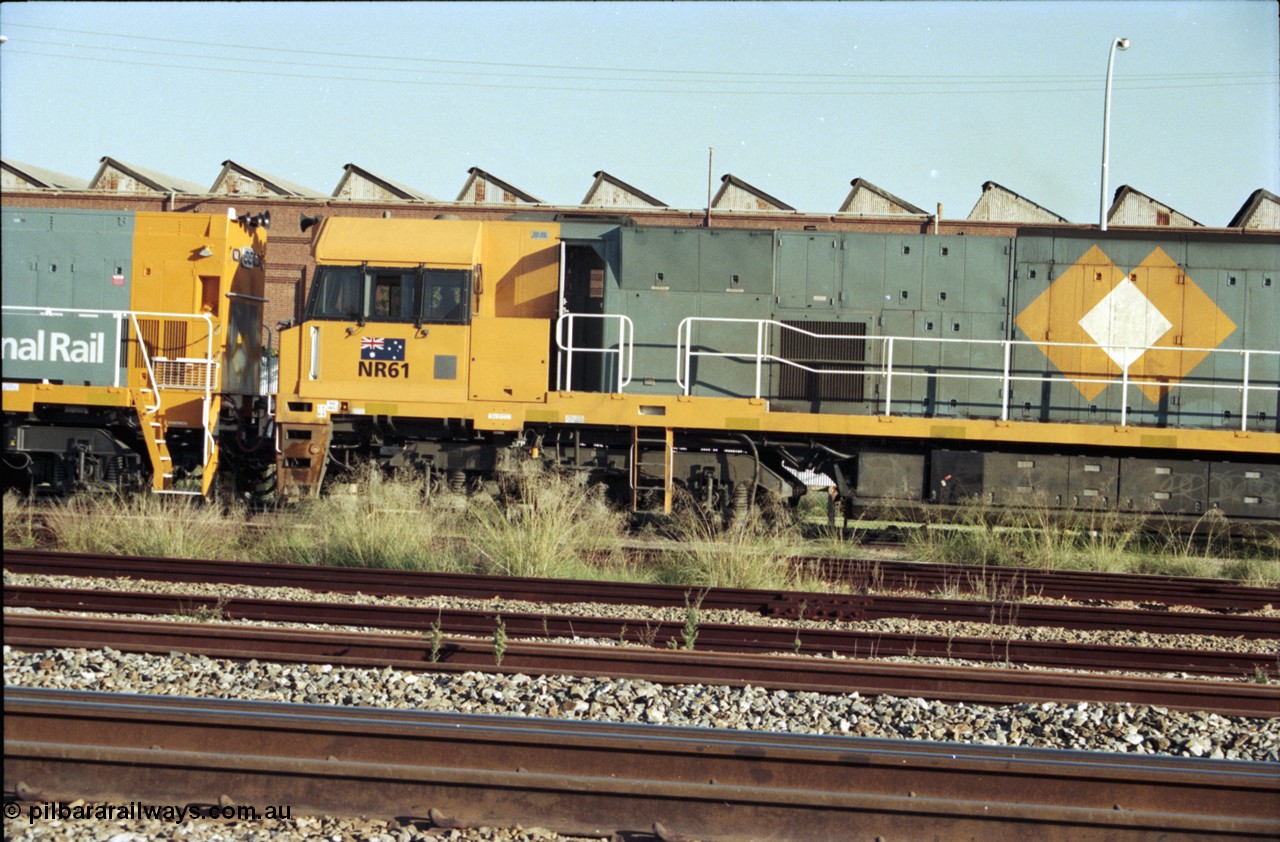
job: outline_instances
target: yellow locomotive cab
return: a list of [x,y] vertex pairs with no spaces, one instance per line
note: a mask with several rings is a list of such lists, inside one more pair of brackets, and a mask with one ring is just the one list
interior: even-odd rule
[[558,227],[553,225],[432,220],[327,219],[320,223],[313,247],[317,268],[302,323],[281,333],[281,397],[278,417],[280,490],[285,494],[318,494],[328,457],[338,445],[333,438],[331,416],[427,419],[487,430],[518,430],[524,415],[512,405],[546,401],[550,331],[558,280]]

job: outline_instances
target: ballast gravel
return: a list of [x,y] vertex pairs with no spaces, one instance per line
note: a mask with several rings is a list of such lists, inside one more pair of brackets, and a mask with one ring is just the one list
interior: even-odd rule
[[[72,649],[20,652],[4,646],[5,684],[37,687],[541,717],[937,741],[1280,762],[1280,719],[1251,719],[1127,704],[1053,703],[993,706],[885,696],[869,697],[702,685],[667,686],[640,680],[362,669],[321,664],[288,665],[254,661],[243,663],[179,653],[164,656]],[[282,840],[338,840],[496,842],[577,842],[539,827],[447,829],[374,818],[304,817],[253,822],[199,820],[167,825],[144,819],[104,821],[54,818],[30,823],[26,816],[5,820],[5,839],[54,842],[91,838],[122,842],[157,839]],[[322,594],[296,589],[19,575],[4,573],[8,585],[128,590],[500,611],[546,611],[548,606],[502,600],[416,599],[345,594]],[[1276,652],[1276,641],[1068,630],[965,623],[931,623],[897,618],[857,624],[857,629],[1132,645]],[[555,606],[557,613],[644,619],[683,620],[683,609],[608,605]],[[702,622],[769,624],[769,619],[729,612],[703,612]],[[850,628],[849,624],[771,621],[792,627]]]
[[[5,685],[149,694],[506,715],[921,740],[1280,762],[1280,719],[1253,719],[1129,704],[1049,703],[994,706],[883,696],[870,697],[707,685],[667,685],[641,680],[478,673],[445,674],[391,669],[362,669],[320,664],[287,665],[255,661],[242,663],[179,652],[163,656],[103,650],[57,649],[25,653],[4,646]],[[308,817],[240,823],[208,820],[160,826],[153,821],[46,820],[32,823],[24,815],[5,821],[5,839],[56,842],[89,838],[126,842],[145,839],[302,840],[455,840],[459,842],[560,842],[572,839],[541,829],[508,828],[446,829],[363,818]]]
[[644,680],[467,672],[455,673],[356,668],[322,664],[296,665],[254,661],[244,663],[179,652],[164,656],[114,651],[63,649],[24,653],[4,646],[4,673],[6,685],[148,694],[625,722],[729,729],[945,741],[969,743],[1280,762],[1280,719],[1254,719],[1130,704],[1044,703],[997,706],[853,694],[832,694],[711,685],[664,685]]
[[[604,617],[640,622],[683,622],[686,618],[685,607],[594,603],[535,603],[499,598],[485,599],[433,596],[419,598],[352,593],[323,593],[291,587],[269,587],[229,584],[169,582],[123,578],[103,579],[4,572],[6,586],[69,588],[156,593],[177,593],[228,599],[245,598],[414,607],[424,609],[468,610],[507,613],[553,613],[559,616]],[[849,629],[890,634],[905,633],[945,637],[987,637],[1005,641],[1032,641],[1233,652],[1244,654],[1280,654],[1277,638],[1250,638],[1180,634],[1158,634],[1129,630],[1088,630],[1012,625],[1006,622],[1017,618],[1017,602],[1012,602],[993,623],[929,621],[911,617],[888,617],[854,623],[773,618],[746,611],[702,610],[700,623],[771,626],[801,629]],[[1280,638],[1280,616],[1276,634]]]

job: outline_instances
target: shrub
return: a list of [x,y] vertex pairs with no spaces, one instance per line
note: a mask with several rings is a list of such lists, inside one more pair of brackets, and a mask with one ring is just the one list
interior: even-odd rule
[[796,554],[799,538],[793,525],[769,512],[754,508],[749,514],[734,519],[727,527],[721,528],[718,517],[705,513],[694,502],[683,500],[668,530],[676,545],[668,567],[660,573],[663,581],[700,587],[752,588],[777,590],[787,587],[792,575],[792,559]]
[[446,547],[445,526],[453,514],[434,502],[424,503],[424,479],[420,476],[386,476],[374,465],[357,472],[352,483],[340,485],[318,499],[302,501],[284,517],[281,527],[269,530],[255,541],[250,553],[255,560],[343,566],[455,571],[463,568],[455,552]]
[[4,547],[8,548],[27,549],[36,547],[39,542],[36,528],[34,508],[28,503],[13,493],[5,493],[3,500],[3,511]]
[[603,486],[588,486],[585,474],[540,471],[535,463],[526,463],[503,477],[499,499],[495,501],[482,497],[474,497],[463,521],[467,542],[476,551],[482,570],[505,575],[562,578],[631,578],[638,573],[622,558],[621,543],[626,516],[607,505]]
[[183,496],[140,494],[125,498],[99,494],[84,494],[52,505],[45,520],[59,550],[75,552],[201,559],[235,559],[239,554],[243,513],[235,511],[225,515],[218,507],[206,505],[202,499]]

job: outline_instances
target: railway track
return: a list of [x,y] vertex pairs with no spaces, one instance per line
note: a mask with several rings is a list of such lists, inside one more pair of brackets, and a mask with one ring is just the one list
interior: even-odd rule
[[982,567],[963,565],[837,558],[805,558],[797,560],[797,566],[858,587],[937,593],[952,591],[971,594],[991,593],[1064,599],[1087,603],[1118,602],[1136,603],[1145,606],[1186,606],[1227,613],[1238,613],[1280,606],[1280,588],[1251,586],[1218,578],[1183,577],[1143,574],[1100,573],[1081,571],[1009,567]]
[[[448,596],[481,599],[502,598],[532,602],[583,602],[680,607],[696,597],[702,610],[739,610],[775,618],[855,622],[894,617],[1077,629],[1143,631],[1158,634],[1188,634],[1252,638],[1280,637],[1280,618],[1262,616],[1040,604],[1011,599],[977,600],[719,588],[695,589],[683,586],[578,581],[279,564],[124,557],[28,551],[6,553],[4,568],[13,572],[89,577],[118,577],[173,582],[198,582],[298,588],[310,591],[410,597]],[[1280,605],[1280,590],[1229,588],[1218,582],[1216,594],[1222,598],[1234,592],[1237,608]],[[1196,580],[1182,584],[1185,592],[1197,592],[1205,585]]]
[[793,735],[286,704],[5,688],[5,791],[36,801],[69,800],[189,804],[288,805],[300,813],[391,815],[443,827],[537,824],[568,833],[728,840],[768,838],[847,839],[852,829],[865,838],[1104,839],[1267,839],[1280,834],[1280,764],[1197,760]]
[[911,696],[989,704],[1054,701],[1120,702],[1251,717],[1280,718],[1280,686],[1051,672],[822,659],[807,657],[767,657],[629,648],[509,642],[497,667],[492,643],[455,637],[434,643],[415,636],[128,620],[104,620],[56,615],[9,614],[4,617],[5,644],[25,651],[64,647],[111,648],[118,651],[166,654],[176,651],[242,661],[252,660],[454,672],[473,671],[642,679],[665,684],[714,684],[821,693]]
[[[425,634],[436,625],[444,634],[493,637],[499,624],[509,638],[577,638],[678,646],[687,639],[688,627],[681,622],[556,615],[550,612],[519,613],[496,610],[468,610],[310,601],[218,597],[183,594],[10,586],[4,589],[4,607],[92,613],[219,617],[226,619],[373,628]],[[701,650],[763,654],[786,652],[859,658],[906,656],[942,658],[1001,664],[1023,664],[1047,668],[1147,672],[1239,677],[1275,670],[1275,653],[1259,654],[966,637],[860,631],[775,625],[704,624],[696,627],[696,645]]]
[[[1007,600],[1030,596],[1065,599],[1088,603],[1134,603],[1145,606],[1185,606],[1225,613],[1240,613],[1280,606],[1280,588],[1249,586],[1221,579],[1129,574],[1105,574],[1077,571],[967,566],[864,559],[804,557],[794,559],[798,569],[823,576],[854,589],[937,593],[996,594]],[[302,571],[323,571],[328,590],[419,596],[430,574],[372,569],[176,559],[160,559],[40,550],[5,550],[5,567],[16,572],[42,572],[81,576],[125,576],[170,581],[219,581],[244,584],[280,584],[316,576]],[[482,588],[499,582],[509,589],[519,583],[541,581],[471,574],[468,578]],[[655,561],[670,549],[631,546],[626,549],[638,562]]]

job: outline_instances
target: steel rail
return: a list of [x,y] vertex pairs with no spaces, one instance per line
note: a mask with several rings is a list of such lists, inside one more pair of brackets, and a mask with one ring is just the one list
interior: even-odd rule
[[769,657],[646,649],[509,642],[497,667],[492,643],[460,638],[442,639],[433,654],[433,642],[414,636],[129,620],[114,620],[10,613],[4,617],[4,643],[19,650],[109,647],[117,651],[162,654],[178,651],[215,658],[403,669],[447,673],[468,671],[642,679],[665,684],[697,683],[838,694],[891,695],[999,705],[1032,702],[1120,702],[1249,717],[1280,717],[1280,685],[1084,675],[1072,673],[822,659],[810,657]]
[[1027,839],[1273,838],[1280,830],[1280,764],[1174,759],[1097,753],[885,741],[503,717],[194,699],[5,688],[5,789],[22,790],[48,800],[206,802],[222,794],[238,804],[288,804],[302,813],[453,817],[452,825],[535,823],[565,832],[632,833],[660,825],[679,834],[714,839],[845,839],[853,826],[859,834],[946,838]]
[[1027,568],[854,559],[806,557],[796,559],[796,565],[808,571],[830,576],[836,580],[866,587],[931,592],[954,590],[967,593],[1002,593],[1093,602],[1131,602],[1147,605],[1186,606],[1231,613],[1252,611],[1280,605],[1280,588],[1254,586],[1218,578],[1133,574]]
[[[554,615],[550,613],[515,613],[358,604],[51,588],[5,587],[4,606],[82,612],[221,616],[226,619],[333,625],[408,631],[424,634],[437,623],[444,634],[493,637],[500,619],[506,635],[514,639],[558,637],[619,640],[669,646],[685,645],[685,622]],[[1248,676],[1275,671],[1275,655],[1145,647],[1121,647],[992,638],[953,637],[782,626],[738,626],[723,624],[698,624],[696,647],[712,651],[833,655],[856,658],[903,656],[934,657],[992,663],[1017,663],[1053,668],[1111,670],[1225,676]]]
[[[989,567],[880,560],[797,556],[792,561],[802,571],[832,578],[858,588],[936,592],[997,593],[1099,602],[1135,602],[1147,605],[1184,605],[1233,614],[1280,605],[1280,588],[1251,586],[1223,579],[1022,568]],[[311,570],[335,585],[333,589],[386,587],[384,592],[411,595],[420,592],[419,582],[429,582],[434,573],[326,566],[154,558],[33,550],[6,550],[5,565],[16,572],[66,572],[62,575],[130,575],[181,581],[201,581],[189,576],[221,575],[224,581],[248,584],[273,581],[277,577],[306,579],[300,570]],[[656,562],[671,549],[630,545],[623,549],[640,562]],[[470,574],[476,582],[526,581],[518,578]]]
[[857,621],[895,617],[1096,630],[1132,630],[1156,633],[1280,638],[1280,618],[1149,610],[1050,605],[1022,602],[1017,594],[998,600],[966,600],[721,588],[695,589],[684,586],[562,580],[334,567],[80,555],[28,551],[5,554],[5,568],[13,572],[122,577],[141,579],[295,587],[307,590],[421,597],[443,595],[488,599],[495,596],[538,602],[594,602],[681,607],[696,591],[703,609],[743,610],[786,619]]

